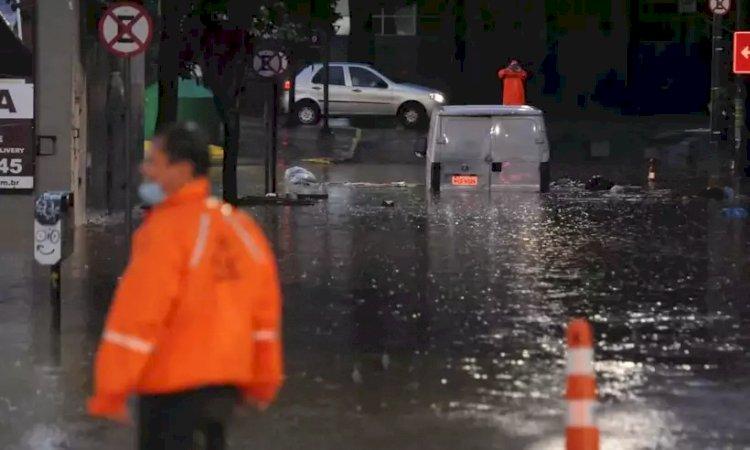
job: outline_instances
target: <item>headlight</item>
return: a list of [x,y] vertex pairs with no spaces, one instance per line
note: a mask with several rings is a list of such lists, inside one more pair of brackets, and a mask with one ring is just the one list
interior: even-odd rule
[[444,103],[445,101],[445,99],[443,95],[439,93],[430,93],[429,95],[431,99],[438,103]]

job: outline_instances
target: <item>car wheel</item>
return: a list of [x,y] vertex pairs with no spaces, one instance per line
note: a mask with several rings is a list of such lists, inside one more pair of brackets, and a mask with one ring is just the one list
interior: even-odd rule
[[420,104],[416,102],[410,102],[401,106],[398,113],[399,120],[404,127],[412,129],[421,127],[426,123],[427,113],[424,107]]
[[296,115],[298,122],[303,125],[314,125],[318,123],[320,119],[321,114],[320,109],[317,104],[311,101],[302,101],[297,103],[295,107]]

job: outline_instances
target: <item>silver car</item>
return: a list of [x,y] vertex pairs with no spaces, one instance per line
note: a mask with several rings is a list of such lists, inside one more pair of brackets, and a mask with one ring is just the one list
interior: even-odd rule
[[[396,83],[366,64],[346,63],[330,63],[329,98],[329,116],[334,117],[369,116],[396,116],[405,127],[414,128],[427,124],[434,110],[438,109],[446,103],[445,95],[437,90],[413,84]],[[323,107],[325,73],[323,64],[313,64],[305,68],[296,76],[295,105],[294,110],[300,123],[307,125],[315,124],[319,121]],[[289,90],[292,84],[287,81],[282,102],[283,112],[289,112]]]

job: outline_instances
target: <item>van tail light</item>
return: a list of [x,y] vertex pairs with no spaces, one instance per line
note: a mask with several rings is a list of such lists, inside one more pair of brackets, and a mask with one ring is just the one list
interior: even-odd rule
[[291,89],[291,80],[286,80],[284,83],[283,87],[285,91],[290,91]]

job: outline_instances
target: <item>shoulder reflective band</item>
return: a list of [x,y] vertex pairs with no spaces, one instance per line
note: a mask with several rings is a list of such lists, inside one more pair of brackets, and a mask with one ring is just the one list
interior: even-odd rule
[[232,228],[235,233],[242,242],[253,259],[259,263],[263,262],[263,257],[262,253],[250,235],[241,225],[234,215],[234,211],[231,205],[223,203],[214,197],[210,197],[206,202],[206,206],[210,209],[219,209],[223,218]]
[[190,264],[191,269],[198,266],[206,246],[208,235],[209,235],[211,218],[208,213],[203,213],[200,217],[199,227],[198,232],[191,257]]
[[226,211],[222,209],[222,214],[224,218],[232,227],[235,233],[243,243],[251,257],[258,263],[263,263],[263,257],[261,252],[257,245],[254,241],[252,237],[242,226],[234,216],[231,211]]
[[254,341],[276,341],[278,338],[278,333],[274,331],[268,330],[261,330],[263,331],[258,331],[253,334]]
[[134,336],[127,335],[113,331],[106,331],[103,335],[103,340],[140,353],[148,354],[153,351],[154,345],[149,342]]

